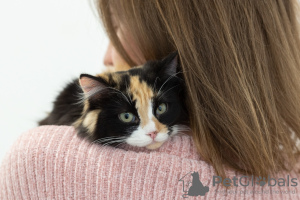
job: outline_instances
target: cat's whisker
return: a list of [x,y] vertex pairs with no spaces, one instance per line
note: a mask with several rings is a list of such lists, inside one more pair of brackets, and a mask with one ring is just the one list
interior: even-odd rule
[[[112,143],[117,141],[115,140],[111,140],[109,141],[98,141],[95,143],[101,144],[110,143],[111,142]],[[124,140],[124,139],[123,138],[123,140]]]
[[158,100],[159,100],[169,91],[173,89],[178,86],[181,86],[179,85],[180,84],[176,85],[164,92],[160,95],[159,94]]
[[125,140],[123,139],[121,140],[117,140],[108,142],[103,144],[103,146],[105,146],[118,142],[123,142]]
[[96,94],[98,94],[105,90],[107,88],[100,87],[96,87],[92,89],[88,92],[87,93],[83,93],[85,99],[87,99],[95,95]]
[[131,103],[132,103],[132,100],[129,93],[127,81],[125,82],[126,86],[126,92],[128,96]]
[[124,96],[124,93],[117,89],[110,87],[108,87],[106,88],[114,90],[120,93],[125,99],[128,103],[132,105],[132,104],[128,99],[126,96],[125,94]]
[[123,139],[126,137],[113,137],[111,138],[102,138],[97,140],[99,141],[103,141],[114,140],[119,139]]
[[180,130],[186,130],[191,131],[191,128],[189,126],[180,124],[177,124],[170,127],[171,128],[176,128]]
[[122,144],[125,144],[125,140],[124,142],[122,142],[119,144],[115,146],[115,148]]
[[[85,99],[86,100],[97,94],[101,93],[103,91],[98,91],[100,92],[96,92],[90,95],[87,95],[84,97]],[[120,94],[117,92],[110,92],[110,94]]]
[[153,88],[154,92],[156,88],[157,79],[161,79],[158,77],[156,77],[155,82]]
[[172,75],[163,83],[158,92],[158,94],[159,94],[164,85],[170,80],[170,79],[176,77],[174,78],[179,78],[177,77],[176,76],[176,75],[181,73],[183,72],[178,72]]
[[84,93],[78,93],[76,96],[77,100],[78,98],[77,102],[72,104],[73,105],[83,104],[85,100],[85,97]]
[[111,87],[104,87],[106,88],[100,87],[96,87],[98,88],[95,88],[91,90],[87,93],[83,93],[85,92],[78,93],[78,97],[77,98],[79,99],[77,103],[74,104],[82,104],[87,100],[93,96],[102,92],[104,92],[105,89],[110,89],[116,91],[113,93],[117,94],[121,94],[129,104],[132,104],[132,101],[128,101],[130,100],[119,90]]
[[117,139],[123,139],[123,140],[127,137],[123,136],[110,136],[112,137],[107,137],[98,139],[92,142],[93,143],[99,143],[103,142],[110,141]]
[[84,104],[84,102],[93,96],[102,92],[104,92],[103,90],[105,89],[101,88],[103,89],[98,89],[96,88],[87,93],[81,92],[82,93],[78,93],[77,98],[78,98],[78,102],[73,104],[73,105],[80,104]]
[[174,125],[170,127],[172,130],[173,133],[174,131],[177,132],[176,135],[185,135],[184,131],[185,132],[190,132],[191,130],[191,128],[190,127],[186,125],[185,125],[178,124]]
[[117,138],[119,136],[108,136],[110,137],[105,137],[97,139],[98,140],[100,140],[112,138]]
[[[83,92],[79,92],[75,94],[77,100],[78,98],[78,101],[77,102],[72,104],[73,105],[83,104],[84,100],[84,93]],[[78,84],[76,84],[77,89],[80,90],[81,90],[81,86]]]
[[123,139],[126,137],[110,137],[106,138],[101,138],[97,140],[94,140],[98,142],[113,140],[118,139]]

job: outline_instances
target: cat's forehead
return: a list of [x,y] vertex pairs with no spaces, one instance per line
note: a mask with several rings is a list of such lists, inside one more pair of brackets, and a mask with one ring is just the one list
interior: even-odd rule
[[128,73],[121,71],[123,72],[112,72],[114,73],[109,72],[100,74],[101,78],[105,80],[108,83],[120,84],[122,79],[126,78],[126,74]]
[[129,76],[130,84],[128,88],[128,92],[133,96],[134,100],[136,100],[142,102],[148,101],[154,96],[154,92],[152,87],[151,86],[147,84],[147,82],[142,79],[138,76]]
[[108,72],[100,74],[97,75],[102,78],[109,86],[118,89],[127,88],[129,86],[130,82],[130,76],[127,71],[122,71],[118,72]]
[[[113,87],[118,87],[116,88],[121,89],[125,87],[128,88],[148,88],[147,90],[152,87],[151,86],[154,81],[156,75],[155,72],[151,72],[151,70],[145,70],[145,66],[140,66],[131,69],[127,71],[120,71],[112,73],[107,73],[101,74],[101,78],[103,78],[109,85]],[[146,91],[145,89],[144,92]]]
[[153,97],[154,93],[151,82],[150,77],[146,74],[144,72],[141,68],[137,68],[134,70],[130,70],[125,72],[121,72],[113,74],[112,75],[111,79],[118,85],[120,89],[125,89],[127,93],[129,93],[135,97],[139,99],[136,100],[145,99],[149,99]]

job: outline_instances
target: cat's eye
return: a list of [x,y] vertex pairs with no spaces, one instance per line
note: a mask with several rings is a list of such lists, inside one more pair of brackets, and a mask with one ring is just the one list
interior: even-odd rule
[[134,122],[136,118],[135,117],[132,113],[128,112],[124,113],[119,114],[119,119],[124,122],[127,123]]
[[159,105],[156,110],[156,115],[160,115],[166,112],[167,110],[167,105],[164,103],[163,103]]

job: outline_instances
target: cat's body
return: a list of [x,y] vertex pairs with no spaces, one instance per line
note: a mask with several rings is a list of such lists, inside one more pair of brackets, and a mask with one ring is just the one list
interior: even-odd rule
[[[78,79],[69,84],[60,94],[55,101],[53,110],[48,117],[38,123],[41,125],[74,125],[80,135],[103,144],[115,145],[122,143],[126,143],[134,146],[145,147],[152,149],[158,148],[173,135],[181,131],[186,130],[188,121],[188,114],[184,104],[184,84],[180,73],[177,73],[178,66],[176,54],[172,54],[162,61],[151,61],[140,67],[133,68],[127,71],[100,74],[96,77],[84,74]],[[80,95],[84,97],[79,102],[78,99]]]

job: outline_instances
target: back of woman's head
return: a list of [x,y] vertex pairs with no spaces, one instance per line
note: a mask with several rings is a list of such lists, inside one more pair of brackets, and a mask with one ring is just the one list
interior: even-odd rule
[[[248,174],[261,175],[265,176],[283,169],[290,169],[296,161],[297,148],[295,138],[300,138],[300,47],[297,17],[297,0],[253,0],[249,1],[237,0],[174,0],[170,1],[160,0],[130,0],[126,1],[118,0],[98,0],[99,12],[111,40],[118,51],[131,67],[136,65],[126,53],[119,40],[114,27],[118,23],[120,30],[130,34],[144,56],[146,60],[160,59],[174,50],[178,50],[187,89],[187,104],[189,108],[194,141],[200,154],[215,167],[216,173],[224,176],[224,164]],[[295,136],[291,138],[291,130]]]

